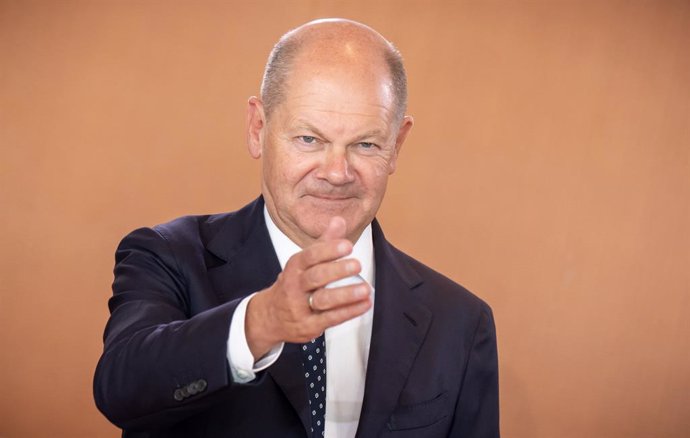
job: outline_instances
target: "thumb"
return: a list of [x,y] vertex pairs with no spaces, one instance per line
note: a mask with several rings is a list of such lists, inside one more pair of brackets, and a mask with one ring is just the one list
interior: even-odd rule
[[331,218],[327,227],[321,235],[319,240],[324,241],[345,238],[347,228],[345,219],[339,216],[335,216]]

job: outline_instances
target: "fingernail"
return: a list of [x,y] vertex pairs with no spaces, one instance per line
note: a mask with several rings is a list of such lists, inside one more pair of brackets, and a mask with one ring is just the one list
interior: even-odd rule
[[348,253],[349,251],[349,247],[348,243],[344,242],[342,242],[337,246],[337,250],[339,254],[344,255]]
[[369,293],[368,287],[365,285],[361,285],[363,286],[359,286],[355,289],[355,293],[357,297],[361,298],[367,296]]
[[346,266],[346,269],[348,273],[353,274],[356,272],[357,268],[357,263],[353,261],[354,262],[348,262]]

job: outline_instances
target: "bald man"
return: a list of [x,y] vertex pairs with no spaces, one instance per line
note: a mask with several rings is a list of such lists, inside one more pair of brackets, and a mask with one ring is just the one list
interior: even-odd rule
[[359,23],[341,19],[312,21],[284,35],[274,47],[267,64],[259,96],[248,101],[247,143],[250,156],[262,161],[262,196],[240,210],[225,214],[185,217],[155,227],[136,230],[123,239],[117,251],[110,319],[105,330],[105,348],[95,374],[94,391],[98,408],[129,437],[484,437],[498,437],[498,394],[495,328],[490,308],[470,292],[388,244],[375,216],[384,197],[388,176],[396,170],[397,157],[414,121],[405,115],[407,96],[405,73],[399,52],[376,31]]

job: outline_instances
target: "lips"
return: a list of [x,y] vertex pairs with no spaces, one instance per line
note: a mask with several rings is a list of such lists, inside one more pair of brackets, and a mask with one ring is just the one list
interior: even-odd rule
[[334,196],[330,195],[308,195],[310,196],[321,200],[332,201],[343,201],[348,200],[353,198],[351,197]]
[[346,201],[355,198],[355,196],[350,194],[337,194],[313,193],[309,193],[303,196],[308,197],[314,198],[326,201]]

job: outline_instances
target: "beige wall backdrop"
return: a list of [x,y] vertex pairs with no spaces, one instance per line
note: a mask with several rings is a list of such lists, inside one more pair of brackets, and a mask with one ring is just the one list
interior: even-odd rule
[[91,375],[101,350],[115,245],[132,228],[159,223],[183,214],[234,210],[259,194],[259,166],[249,158],[244,145],[244,112],[247,97],[257,92],[265,58],[279,34],[307,20],[325,16],[346,16],[374,26],[398,45],[407,60],[411,113],[417,118],[379,216],[391,241],[476,292],[494,307],[499,339],[503,436],[511,438],[687,438],[690,434],[690,217],[690,1],[281,1],[87,1],[63,0],[0,2],[0,437],[116,437],[119,432],[98,413],[91,399]]

